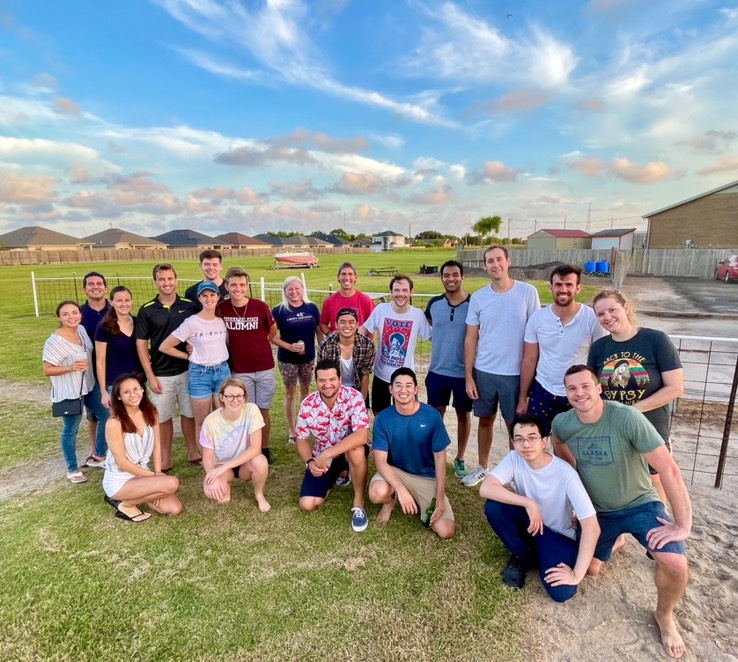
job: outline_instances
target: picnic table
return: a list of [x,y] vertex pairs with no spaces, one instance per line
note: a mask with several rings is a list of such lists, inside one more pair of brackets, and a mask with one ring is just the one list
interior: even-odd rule
[[381,267],[377,268],[370,268],[368,272],[368,276],[394,276],[398,274],[397,270],[393,267]]

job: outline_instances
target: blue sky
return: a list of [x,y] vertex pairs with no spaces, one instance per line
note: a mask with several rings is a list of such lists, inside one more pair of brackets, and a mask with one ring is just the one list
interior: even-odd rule
[[591,0],[587,2],[504,0],[437,2],[430,0],[229,0],[142,0],[119,2],[0,0],[0,233],[25,225],[42,225],[80,237],[114,226],[151,236],[181,227],[212,234],[235,230],[251,235],[271,230],[374,232],[389,229],[414,234],[428,228],[462,235],[479,217],[497,214],[509,221],[511,236],[526,236],[538,228],[585,228],[589,216],[591,232],[613,227],[645,227],[642,214],[738,179],[737,80],[738,4],[693,0]]

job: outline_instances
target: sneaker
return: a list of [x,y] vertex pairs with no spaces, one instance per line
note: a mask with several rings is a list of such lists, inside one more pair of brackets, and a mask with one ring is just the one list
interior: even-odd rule
[[354,532],[363,532],[368,526],[368,517],[364,508],[356,507],[351,508],[351,525]]
[[83,467],[98,468],[105,468],[106,464],[104,459],[100,460],[96,459],[94,455],[90,455],[86,459],[81,466]]
[[487,470],[482,467],[481,465],[477,465],[474,469],[465,476],[461,481],[464,486],[471,487],[475,486],[482,482],[486,478],[487,474]]
[[454,459],[453,464],[454,473],[457,478],[461,479],[468,475],[468,472],[465,467],[465,461],[462,459]]
[[336,478],[335,485],[337,487],[348,487],[351,483],[351,478],[349,472],[344,475],[340,475]]
[[525,561],[521,558],[514,555],[511,555],[506,565],[501,574],[503,583],[508,586],[515,589],[522,589],[524,585],[526,568]]
[[73,483],[77,484],[78,483],[83,483],[88,480],[86,476],[79,470],[74,472],[69,472],[66,477]]
[[270,449],[271,448],[262,448],[262,453],[266,458],[269,465],[273,465],[275,462],[275,460]]

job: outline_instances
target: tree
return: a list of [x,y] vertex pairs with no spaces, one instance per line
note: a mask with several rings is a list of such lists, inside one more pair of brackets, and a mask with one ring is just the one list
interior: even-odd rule
[[502,217],[495,215],[497,216],[485,217],[478,220],[472,227],[472,228],[479,236],[483,244],[490,235],[498,233],[502,224]]
[[349,241],[353,240],[354,236],[347,233],[344,229],[340,228],[332,229],[329,234],[330,234],[343,239]]
[[437,231],[430,230],[426,230],[416,234],[415,239],[421,241],[428,240],[443,239],[447,236]]

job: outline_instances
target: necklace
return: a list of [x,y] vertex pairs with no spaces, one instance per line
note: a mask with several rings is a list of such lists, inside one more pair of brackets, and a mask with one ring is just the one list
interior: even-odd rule
[[236,305],[231,298],[231,304],[235,315],[240,319],[245,319],[247,312],[248,303],[249,299],[246,299],[246,302],[243,307],[244,312],[241,314],[239,313]]

